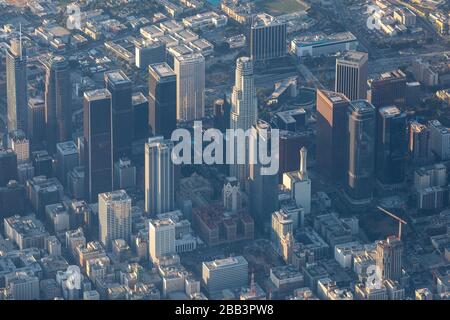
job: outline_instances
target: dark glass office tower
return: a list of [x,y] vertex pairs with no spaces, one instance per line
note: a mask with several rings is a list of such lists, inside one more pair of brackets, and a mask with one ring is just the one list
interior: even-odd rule
[[176,128],[176,76],[174,72],[167,63],[154,64],[149,66],[149,121],[150,129],[154,136],[162,135],[166,139],[170,139],[172,133]]
[[[262,165],[259,161],[255,161],[255,164],[249,164],[249,186],[250,208],[256,227],[263,232],[267,232],[270,228],[271,218],[272,213],[279,208],[278,197],[277,193],[278,187],[278,172],[272,175],[266,175],[261,171],[262,167],[267,169],[270,165]],[[261,143],[258,141],[263,140],[267,145],[267,151],[270,152],[272,140],[272,129],[269,123],[259,119],[252,127],[252,135],[255,143]],[[250,148],[249,152],[256,152],[259,147],[254,149]],[[272,154],[271,155],[274,159],[277,155]],[[256,160],[258,155],[254,154],[254,156]]]
[[134,140],[138,140],[148,138],[149,134],[149,126],[148,121],[149,109],[149,105],[147,99],[142,93],[138,92],[132,95],[133,118],[134,134]]
[[370,103],[365,100],[357,100],[350,103],[348,111],[348,166],[347,193],[350,198],[357,203],[366,203],[371,201],[373,192],[375,145],[375,109]]
[[18,38],[11,41],[10,49],[6,53],[6,65],[7,87],[7,126],[9,132],[19,129],[27,133],[27,58],[25,49],[22,47],[22,43]]
[[323,174],[326,178],[336,182],[344,180],[346,172],[346,142],[347,114],[350,102],[344,94],[322,90],[317,90],[317,98],[316,102],[317,116],[316,155],[317,165],[320,173]]
[[71,106],[72,94],[72,89],[70,77],[70,73],[68,61],[63,56],[54,56],[49,61],[43,62],[46,69],[45,94],[45,110],[46,138],[47,148],[52,155],[56,152],[56,143],[66,141],[71,139],[72,129],[72,110]]
[[133,122],[132,103],[132,84],[130,80],[123,71],[118,70],[105,73],[105,81],[106,89],[111,93],[112,113],[112,148],[114,161],[116,161],[123,156],[130,157],[134,132],[130,126]]
[[99,193],[112,191],[113,162],[112,151],[111,120],[112,109],[111,106],[111,95],[109,91],[105,89],[89,91],[84,94],[84,132],[85,162],[85,187],[86,199],[91,202],[97,202]]
[[406,113],[401,111],[395,106],[380,108],[376,116],[378,117],[377,124],[376,160],[376,176],[379,182],[383,184],[395,184],[403,182],[405,177],[405,167],[407,156],[407,132]]
[[17,180],[17,156],[12,149],[2,149],[0,145],[0,187],[6,186],[10,180]]
[[383,73],[373,79],[368,80],[369,89],[368,94],[368,99],[374,107],[378,110],[383,107],[391,106],[394,105],[402,109],[405,105],[406,93],[406,75],[400,70],[396,70]]

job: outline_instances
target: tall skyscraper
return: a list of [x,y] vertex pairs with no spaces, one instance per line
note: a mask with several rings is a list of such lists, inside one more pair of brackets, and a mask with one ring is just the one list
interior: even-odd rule
[[348,114],[348,173],[346,185],[347,189],[347,193],[353,201],[360,203],[366,203],[372,199],[374,175],[375,143],[375,109],[370,103],[365,100],[357,100],[350,103]]
[[400,70],[394,70],[396,71],[385,72],[381,74],[377,77],[368,81],[369,88],[368,95],[368,99],[377,110],[381,108],[394,105],[402,109],[405,105],[406,95],[406,75]]
[[137,92],[132,95],[133,120],[134,135],[133,136],[134,140],[139,140],[143,139],[148,138],[149,134],[149,124],[148,120],[149,116],[149,103],[146,97],[140,92]]
[[7,87],[7,123],[8,131],[11,131],[19,129],[27,133],[27,60],[26,51],[22,45],[21,34],[19,39],[12,40],[9,50],[6,53],[6,65]]
[[72,141],[62,142],[57,144],[56,161],[56,175],[59,180],[64,187],[67,187],[67,174],[79,164],[78,151],[76,144]]
[[134,133],[130,128],[130,124],[133,124],[132,101],[132,84],[130,80],[123,71],[118,70],[105,73],[105,81],[106,89],[111,93],[112,123],[112,148],[114,161],[116,161],[123,156],[131,156],[131,150]]
[[413,163],[420,164],[424,164],[429,161],[431,154],[431,138],[430,129],[425,125],[414,121],[410,123],[409,138],[409,149],[410,157]]
[[179,121],[186,122],[204,118],[205,81],[205,59],[201,53],[194,53],[193,54],[183,55],[175,58],[174,63],[174,69],[176,76],[176,91],[177,119]]
[[316,101],[317,111],[316,159],[319,172],[332,181],[344,181],[346,173],[346,145],[347,113],[350,102],[344,94],[330,91],[321,90],[317,90],[317,97]]
[[131,238],[132,225],[131,216],[131,199],[123,189],[110,192],[98,194],[99,226],[99,230],[100,240],[107,250],[111,250],[113,240],[122,239],[129,242]]
[[174,166],[171,155],[172,155],[173,143],[171,140],[166,140],[161,136],[149,138],[149,139],[145,146],[145,209],[148,214],[159,214],[174,210],[174,195],[175,181]]
[[44,63],[46,69],[45,88],[45,108],[46,138],[47,148],[52,155],[56,150],[56,143],[66,141],[71,139],[72,131],[72,109],[71,105],[72,99],[72,87],[70,77],[70,73],[68,61],[63,56],[54,56],[48,61]]
[[84,141],[85,187],[86,199],[91,202],[96,201],[99,193],[107,192],[112,190],[113,162],[112,152],[111,121],[111,96],[108,90],[103,89],[85,92],[84,97],[84,119],[83,123],[84,131]]
[[375,168],[378,181],[382,184],[398,184],[403,182],[405,178],[405,168],[407,157],[407,132],[406,113],[401,111],[394,106],[380,108],[377,113],[378,118],[377,125],[376,158]]
[[172,254],[176,253],[175,241],[176,235],[176,229],[175,222],[168,218],[166,219],[162,219],[150,220],[149,225],[149,251],[152,262],[157,262],[159,258],[165,255]]
[[335,91],[346,95],[349,100],[366,99],[367,95],[368,60],[368,54],[363,52],[353,51],[348,51],[336,60],[335,90]]
[[0,146],[0,187],[6,186],[10,180],[17,180],[17,156],[12,149],[2,149]]
[[[258,115],[256,91],[254,84],[253,67],[253,63],[251,59],[247,57],[242,57],[237,59],[236,63],[235,84],[232,90],[231,103],[230,128],[235,130],[238,129],[247,130],[257,123]],[[248,176],[248,164],[236,164],[230,166],[230,175],[236,177],[243,188],[245,187]],[[246,153],[248,153],[248,142],[246,145]]]
[[383,280],[400,280],[402,273],[402,264],[403,246],[402,241],[395,236],[391,236],[384,240],[378,241],[376,245],[376,265],[381,276]]
[[287,51],[287,44],[286,40],[287,32],[287,23],[279,21],[275,18],[265,13],[261,13],[256,15],[252,18],[252,22],[250,36],[250,48],[252,60],[256,61],[274,59],[285,56]]
[[[258,228],[263,231],[268,231],[270,228],[271,214],[278,209],[278,196],[277,192],[278,188],[278,172],[272,175],[268,175],[262,174],[262,170],[263,166],[255,153],[260,147],[260,141],[266,144],[268,150],[271,150],[272,136],[271,128],[269,124],[263,120],[259,120],[252,128],[253,141],[258,145],[258,148],[249,147],[250,152],[254,152],[253,156],[256,161],[254,161],[248,165],[249,171],[249,181],[250,211]],[[272,157],[277,156],[272,154]]]
[[34,98],[30,98],[28,104],[28,110],[27,114],[28,120],[28,124],[27,128],[28,132],[28,136],[30,139],[33,146],[40,145],[45,138],[45,101],[41,98],[38,97]]
[[176,83],[177,76],[167,63],[154,64],[149,66],[149,125],[154,136],[162,135],[166,139],[170,139],[172,132],[176,129],[177,109],[177,87]]

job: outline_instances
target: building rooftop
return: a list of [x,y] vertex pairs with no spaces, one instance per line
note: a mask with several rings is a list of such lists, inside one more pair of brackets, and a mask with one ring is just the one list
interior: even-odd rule
[[97,89],[99,90],[86,91],[84,94],[85,99],[89,101],[92,101],[106,99],[111,98],[111,96],[110,92],[106,89]]
[[253,17],[252,24],[252,28],[256,28],[265,27],[281,23],[277,20],[277,19],[270,15],[266,13],[259,13]]
[[60,151],[61,154],[66,155],[77,154],[78,152],[78,150],[76,144],[72,141],[67,141],[65,142],[57,143],[57,150]]
[[218,259],[211,261],[202,263],[210,270],[219,269],[236,266],[237,265],[247,265],[248,263],[246,259],[242,256],[238,256],[234,257],[231,257],[222,259]]
[[100,197],[106,201],[131,201],[131,199],[128,195],[125,190],[115,190],[115,191],[103,193],[99,194],[99,199]]
[[351,41],[357,41],[357,38],[350,32],[344,32],[327,35],[322,33],[306,36],[297,37],[293,40],[297,46],[302,46],[304,47],[312,45],[324,45],[334,43],[346,42]]
[[176,76],[175,72],[172,69],[166,62],[162,62],[162,63],[153,64],[149,66],[149,70],[154,71],[159,77],[160,78]]
[[116,85],[125,84],[130,83],[130,80],[124,72],[120,70],[114,70],[116,71],[105,72],[105,79],[106,79],[110,82]]
[[345,53],[338,58],[337,59],[336,61],[339,62],[349,62],[359,64],[361,64],[367,61],[368,59],[368,54],[364,52],[356,51],[346,51]]
[[384,117],[388,118],[395,117],[402,115],[402,113],[400,109],[395,106],[388,106],[380,109],[379,110],[380,113],[384,115]]
[[134,106],[149,102],[148,101],[148,100],[141,92],[137,92],[132,94],[132,105]]
[[356,101],[351,101],[350,105],[353,110],[354,111],[360,113],[370,113],[375,111],[375,107],[369,102],[366,100],[354,100]]

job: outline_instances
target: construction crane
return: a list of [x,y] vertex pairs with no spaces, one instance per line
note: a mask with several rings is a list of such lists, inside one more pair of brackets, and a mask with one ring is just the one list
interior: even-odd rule
[[401,240],[402,228],[402,224],[406,224],[408,223],[399,217],[390,212],[383,208],[379,206],[377,206],[378,209],[392,218],[398,221],[399,223],[398,235],[398,239]]

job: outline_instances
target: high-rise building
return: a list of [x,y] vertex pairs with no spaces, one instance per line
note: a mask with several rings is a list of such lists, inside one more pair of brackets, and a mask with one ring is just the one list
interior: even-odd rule
[[21,35],[19,39],[15,39],[11,41],[10,48],[6,52],[7,100],[7,126],[9,131],[20,129],[27,133],[27,61],[26,50],[22,47]]
[[423,164],[427,162],[430,158],[431,151],[430,150],[431,146],[431,142],[430,129],[426,125],[415,122],[411,122],[410,126],[409,135],[409,149],[410,157],[413,162],[417,164]]
[[32,152],[31,157],[32,163],[35,170],[35,174],[36,176],[40,176],[42,175],[47,177],[48,178],[53,177],[53,159],[46,150],[40,150]]
[[78,150],[76,144],[72,141],[62,142],[57,144],[56,151],[56,175],[58,179],[63,185],[63,186],[67,187],[67,175],[71,170],[77,166],[79,162],[78,155]]
[[175,176],[174,171],[174,165],[172,161],[172,156],[173,142],[170,140],[166,140],[161,136],[149,138],[149,139],[145,146],[145,209],[148,214],[158,214],[167,212],[174,209]]
[[368,81],[369,88],[368,91],[368,99],[371,103],[377,110],[381,108],[394,105],[402,109],[405,105],[406,95],[406,75],[400,70],[386,72],[381,74],[375,78]]
[[283,183],[284,187],[291,191],[291,198],[295,200],[296,203],[299,208],[303,208],[305,214],[309,214],[311,210],[311,181],[307,173],[307,150],[304,146],[300,151],[300,167],[299,171],[290,172],[283,174]]
[[187,122],[202,118],[204,117],[205,89],[205,59],[202,54],[198,53],[192,53],[194,54],[182,55],[174,59],[174,71],[176,75],[176,93],[177,115],[177,120],[183,122]]
[[316,158],[318,169],[325,177],[334,181],[344,181],[346,173],[346,145],[347,113],[350,102],[344,94],[330,91],[321,90],[317,90],[317,124],[316,147]]
[[134,140],[139,140],[143,139],[148,138],[149,134],[149,125],[148,121],[149,113],[149,104],[147,98],[140,92],[132,94],[133,121],[134,135]]
[[31,141],[32,145],[40,145],[45,138],[45,103],[43,99],[39,97],[34,98],[30,98],[28,102],[27,116],[28,124],[27,126],[28,136]]
[[402,266],[403,244],[401,240],[394,236],[390,236],[385,240],[378,241],[376,245],[376,264],[379,274],[383,280],[391,279],[389,280],[400,280],[402,273]]
[[347,193],[354,202],[366,203],[372,199],[374,175],[375,143],[375,109],[370,103],[365,100],[357,100],[350,103],[348,114],[348,172],[346,184]]
[[11,149],[15,152],[17,156],[17,160],[18,164],[24,163],[29,161],[30,157],[30,146],[29,141],[26,137],[25,133],[21,130],[20,129],[12,132],[11,131],[9,135],[10,145]]
[[118,70],[105,73],[105,81],[106,89],[110,92],[111,98],[112,124],[112,148],[114,161],[116,161],[123,156],[131,156],[131,150],[134,132],[130,130],[130,126],[133,122],[132,103],[132,84],[130,80],[123,71]]
[[260,153],[261,144],[267,145],[267,150],[271,150],[272,136],[272,130],[269,124],[263,120],[259,120],[252,128],[252,141],[251,146],[254,142],[258,146],[257,148],[249,147],[250,152],[254,152],[251,156],[254,160],[248,165],[249,171],[249,185],[250,207],[250,211],[255,222],[256,227],[263,231],[268,231],[270,228],[271,214],[278,209],[278,171],[271,175],[263,173],[262,170],[270,165],[265,165],[261,164],[256,152]]
[[368,54],[363,52],[353,51],[348,51],[336,59],[335,91],[344,94],[350,100],[366,99],[367,95],[368,60]]
[[378,121],[377,121],[376,154],[375,170],[378,181],[382,184],[398,184],[403,182],[405,178],[405,168],[407,157],[407,132],[406,113],[401,111],[394,106],[380,108],[377,113]]
[[10,180],[17,180],[17,156],[12,149],[0,149],[0,187],[6,186]]
[[131,238],[132,223],[131,222],[131,199],[123,189],[110,192],[98,194],[99,236],[100,240],[107,250],[112,249],[112,243],[114,240],[121,239],[129,242]]
[[285,56],[287,51],[287,44],[286,40],[287,34],[287,24],[276,19],[276,18],[265,13],[261,13],[253,16],[252,20],[250,36],[250,42],[251,58],[255,61],[275,59]]
[[241,288],[248,285],[248,261],[242,256],[236,256],[223,259],[219,259],[202,263],[202,282],[210,296],[221,292],[226,289],[234,289]]
[[431,151],[434,156],[439,159],[444,161],[450,159],[450,128],[447,127],[441,124],[440,120],[433,120],[428,122],[428,126],[430,129]]
[[52,155],[55,152],[57,143],[69,140],[72,138],[72,88],[70,76],[70,71],[68,62],[63,56],[55,56],[44,63],[46,69],[45,88],[45,115],[46,137],[47,148]]
[[114,173],[115,177],[114,182],[115,184],[114,189],[126,189],[131,188],[136,186],[136,168],[131,162],[128,158],[122,158],[114,163]]
[[163,256],[176,253],[175,241],[176,235],[176,229],[175,222],[168,218],[166,219],[160,219],[150,220],[149,225],[149,252],[152,262],[155,263]]
[[164,42],[156,40],[154,41],[143,40],[142,42],[138,42],[135,46],[135,62],[136,66],[141,70],[146,70],[150,64],[163,63],[166,59],[166,45]]
[[[231,105],[230,128],[235,130],[238,129],[247,130],[257,123],[258,115],[256,91],[254,84],[253,67],[253,63],[251,59],[247,57],[242,57],[237,59],[236,63],[235,84],[232,90]],[[230,175],[237,178],[242,188],[245,188],[246,183],[248,176],[248,165],[244,164],[237,164],[237,159],[235,154],[235,164],[230,166]],[[248,145],[246,142],[246,155],[248,152]]]
[[112,190],[113,161],[112,152],[111,119],[111,96],[108,90],[103,89],[85,92],[84,97],[84,119],[83,124],[84,130],[85,162],[85,187],[86,199],[91,202],[95,202],[99,193],[107,192]]
[[176,127],[177,113],[177,76],[167,63],[149,65],[149,116],[148,120],[150,128],[154,136],[162,135],[166,139],[170,139],[173,131]]

